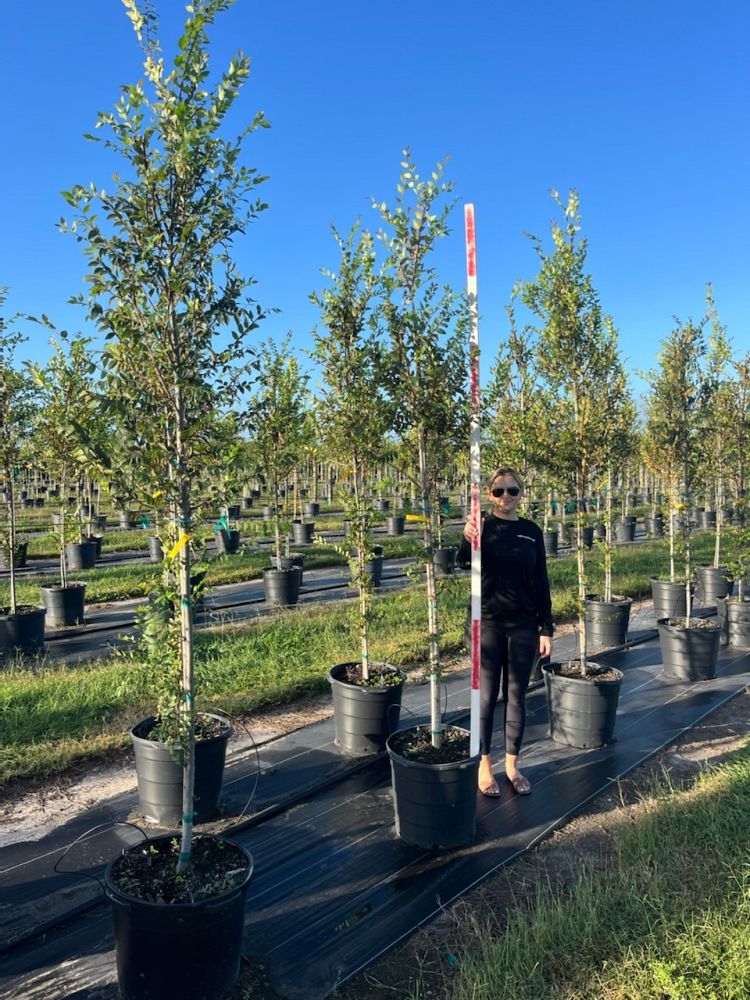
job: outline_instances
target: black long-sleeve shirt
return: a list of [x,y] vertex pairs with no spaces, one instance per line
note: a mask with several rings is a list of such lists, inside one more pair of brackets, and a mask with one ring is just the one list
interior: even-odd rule
[[[554,630],[543,534],[536,522],[523,518],[513,521],[495,517],[491,513],[484,518],[482,533],[482,618],[501,628],[511,628],[523,625],[534,625],[540,628],[540,634],[551,636]],[[457,563],[464,566],[470,564],[472,546],[464,537],[457,553]]]

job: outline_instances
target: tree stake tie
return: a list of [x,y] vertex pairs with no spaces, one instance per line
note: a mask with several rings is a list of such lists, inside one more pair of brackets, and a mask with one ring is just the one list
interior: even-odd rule
[[471,519],[474,529],[471,560],[471,654],[470,755],[479,754],[480,672],[481,640],[481,516],[480,503],[481,481],[480,444],[479,334],[477,295],[477,270],[474,204],[466,204],[465,209],[466,259],[467,263],[467,296],[469,312],[470,378],[471,404],[470,431],[471,507]]

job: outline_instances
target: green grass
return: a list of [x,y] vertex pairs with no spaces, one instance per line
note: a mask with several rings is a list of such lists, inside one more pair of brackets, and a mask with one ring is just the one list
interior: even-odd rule
[[[147,670],[137,657],[117,657],[74,666],[61,666],[52,661],[12,665],[0,674],[0,777],[4,779],[59,770],[74,761],[125,744],[128,725],[150,711]],[[326,688],[325,675],[331,664],[358,657],[358,643],[352,602],[341,602],[319,607],[300,608],[247,626],[198,633],[196,661],[203,704],[242,714]],[[403,665],[423,658],[426,650],[426,621],[424,587],[416,586],[378,597],[372,634],[373,656]],[[647,593],[649,576],[665,574],[669,559],[663,541],[624,548],[617,555],[617,591],[634,597]],[[147,594],[159,569],[149,565],[90,571],[89,599],[112,600],[122,596]],[[445,651],[457,650],[462,642],[469,582],[465,577],[441,584],[441,629]],[[575,608],[575,561],[565,557],[549,562],[555,619],[562,622]],[[257,576],[268,563],[268,552],[218,559],[209,566],[209,584],[227,583]],[[413,536],[382,539],[388,556],[417,555],[420,542]],[[329,546],[315,546],[306,551],[306,567],[340,562],[340,556]],[[707,560],[711,547],[710,535],[695,539],[696,561]]]
[[[127,728],[150,711],[148,666],[134,653],[75,666],[61,665],[50,660],[37,664],[13,665],[0,675],[0,780],[57,771],[77,761],[126,744]],[[196,639],[196,673],[200,708],[214,707],[239,715],[327,688],[326,673],[332,664],[358,658],[358,642],[354,602],[343,602],[325,607],[300,608],[245,626],[199,632]],[[423,659],[427,650],[424,588],[413,586],[399,593],[377,597],[371,635],[373,658],[406,665]],[[442,590],[443,650],[454,650],[460,647],[466,610],[466,581],[447,581]]]
[[750,994],[750,754],[746,746],[732,762],[702,776],[693,790],[678,792],[665,784],[648,803],[643,819],[617,829],[615,855],[604,870],[583,870],[575,884],[563,890],[542,890],[531,910],[513,909],[503,932],[469,937],[459,963],[459,973],[446,992],[454,1000],[495,1000],[504,996],[520,1000],[745,1000]]

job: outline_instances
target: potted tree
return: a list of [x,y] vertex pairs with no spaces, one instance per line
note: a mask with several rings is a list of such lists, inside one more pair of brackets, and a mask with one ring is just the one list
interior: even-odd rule
[[345,240],[333,229],[341,256],[338,272],[325,272],[332,284],[311,298],[321,312],[321,327],[315,332],[313,356],[320,366],[324,387],[317,403],[318,423],[327,454],[350,472],[351,491],[339,494],[350,526],[343,553],[347,559],[358,591],[357,616],[360,650],[360,660],[334,665],[327,676],[332,688],[337,744],[351,753],[373,753],[383,751],[387,737],[397,728],[405,674],[388,664],[370,659],[369,625],[372,617],[373,575],[369,570],[375,558],[372,540],[373,511],[366,484],[382,454],[384,438],[389,429],[391,413],[382,389],[382,352],[374,334],[368,330],[378,284],[372,235],[356,224]]
[[412,442],[416,450],[418,474],[415,486],[421,501],[427,605],[428,651],[431,689],[430,726],[410,728],[391,735],[387,743],[391,763],[397,834],[405,841],[424,847],[452,847],[469,841],[475,833],[478,756],[469,754],[469,733],[458,728],[444,726],[441,719],[439,685],[441,668],[438,593],[433,555],[437,489],[434,460],[442,441],[454,441],[463,430],[464,440],[468,440],[467,346],[454,322],[466,309],[450,288],[440,288],[431,256],[439,241],[449,233],[448,218],[453,203],[444,201],[453,184],[442,179],[443,167],[439,164],[428,179],[420,178],[408,149],[404,151],[395,203],[375,202],[385,226],[380,236],[386,250],[381,316],[390,344],[386,389],[394,407],[394,428],[401,438]]
[[[600,401],[602,425],[596,456],[597,469],[606,471],[606,500],[603,519],[605,536],[600,543],[603,559],[603,592],[587,596],[585,612],[587,633],[592,641],[608,646],[617,646],[625,643],[632,599],[614,594],[612,584],[612,568],[615,549],[612,536],[613,520],[613,467],[622,463],[635,451],[637,438],[633,429],[636,424],[635,408],[628,389],[626,371],[615,351],[610,355],[611,367],[603,373],[604,393]],[[616,344],[616,334],[613,328],[609,331],[611,342]],[[608,316],[604,322],[611,322]]]
[[[32,654],[42,652],[44,648],[45,609],[35,606],[18,604],[16,597],[16,563],[18,555],[15,488],[20,472],[22,449],[30,434],[35,405],[32,385],[27,375],[15,367],[14,358],[16,348],[23,338],[12,330],[12,321],[0,316],[0,468],[3,480],[6,518],[3,535],[3,548],[9,572],[9,604],[0,609],[0,651],[7,655],[15,650]],[[0,288],[0,309],[4,305],[7,295],[7,288]]]
[[[126,10],[144,54],[144,81],[124,89],[116,109],[97,116],[102,142],[124,160],[124,168],[105,192],[94,185],[74,187],[64,195],[77,214],[72,228],[89,262],[87,312],[107,339],[103,355],[107,407],[116,417],[129,454],[130,489],[145,509],[157,509],[168,569],[173,570],[175,613],[151,618],[158,641],[152,666],[175,698],[151,729],[172,728],[171,748],[182,778],[180,835],[156,838],[126,850],[106,871],[106,891],[113,908],[120,994],[128,1000],[223,996],[237,977],[244,920],[244,896],[253,866],[248,854],[228,841],[207,837],[194,839],[197,725],[190,544],[205,470],[221,462],[213,432],[215,416],[246,390],[248,338],[265,315],[248,297],[249,281],[240,276],[230,256],[234,240],[263,207],[254,190],[264,178],[240,162],[243,138],[265,123],[259,114],[236,139],[223,138],[223,126],[249,74],[249,59],[240,53],[216,82],[209,86],[208,30],[228,0],[198,0],[189,9],[171,69],[166,68],[157,38],[158,21],[151,5],[125,0]],[[109,482],[117,471],[110,463]]]
[[[282,519],[280,503],[282,486],[298,463],[305,420],[304,393],[307,377],[300,372],[298,360],[289,352],[290,337],[287,337],[280,348],[271,341],[264,342],[259,353],[259,364],[254,391],[246,412],[246,420],[254,432],[253,441],[269,484],[274,535],[275,568],[264,570],[263,576],[267,604],[290,607],[298,602],[302,571],[300,565],[292,565],[289,554],[288,523]],[[282,553],[282,529],[287,539]],[[285,566],[284,558],[290,561]]]
[[[33,365],[30,372],[39,392],[40,406],[35,419],[35,435],[45,462],[59,484],[59,514],[55,530],[59,545],[60,584],[56,586],[42,587],[42,595],[47,612],[47,624],[61,627],[84,623],[85,582],[69,581],[68,570],[90,569],[95,564],[97,545],[95,540],[84,541],[81,496],[77,488],[80,478],[90,473],[90,466],[84,450],[85,444],[92,436],[91,425],[98,420],[89,392],[96,369],[89,352],[90,338],[75,337],[68,341],[66,352],[62,343],[53,337],[51,341],[53,353],[46,366]],[[68,514],[71,498],[75,504],[74,518],[77,523],[78,542],[68,542]]]
[[596,747],[612,741],[623,672],[589,661],[587,654],[588,631],[585,610],[587,592],[584,500],[588,483],[598,456],[605,418],[600,405],[618,368],[616,335],[612,323],[603,316],[590,274],[586,273],[587,240],[580,236],[579,196],[572,190],[564,206],[555,190],[551,194],[563,213],[564,223],[552,222],[553,251],[547,254],[539,238],[531,237],[541,267],[535,280],[523,283],[521,299],[537,321],[537,364],[553,401],[550,411],[554,419],[552,434],[557,442],[554,459],[558,475],[575,498],[575,544],[578,590],[578,657],[567,662],[546,664],[542,669],[547,687],[551,738],[573,746]]
[[696,418],[700,410],[704,385],[701,364],[705,354],[704,324],[690,321],[683,324],[678,321],[669,338],[664,341],[658,357],[660,368],[650,373],[649,422],[655,437],[661,444],[675,473],[672,478],[670,505],[670,551],[674,581],[674,510],[680,511],[680,531],[684,570],[682,581],[684,611],[656,615],[665,676],[683,680],[707,679],[715,675],[721,633],[715,622],[691,617],[692,589],[690,526],[687,515],[695,471],[694,457],[699,424]]

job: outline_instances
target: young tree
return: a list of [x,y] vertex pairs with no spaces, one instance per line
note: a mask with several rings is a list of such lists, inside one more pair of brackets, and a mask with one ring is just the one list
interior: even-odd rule
[[651,390],[648,399],[647,433],[655,446],[661,450],[670,476],[670,556],[671,580],[675,583],[675,538],[674,515],[678,508],[682,513],[682,534],[685,563],[684,579],[686,594],[686,623],[691,617],[691,555],[688,510],[695,466],[696,444],[700,430],[697,418],[700,411],[703,380],[701,365],[705,353],[704,322],[696,324],[691,319],[685,323],[675,320],[676,326],[669,338],[663,341],[658,357],[659,368],[648,373]]
[[366,562],[371,556],[372,503],[365,486],[377,464],[383,458],[384,442],[390,423],[390,409],[383,394],[381,352],[371,326],[373,306],[378,287],[373,240],[369,232],[360,230],[357,223],[345,239],[333,230],[341,257],[338,272],[325,271],[331,285],[310,297],[320,310],[322,331],[315,331],[313,356],[320,366],[325,387],[319,397],[317,410],[320,429],[327,453],[350,471],[352,493],[341,495],[351,526],[350,535],[355,555],[353,570],[359,592],[359,621],[362,680],[370,679],[369,634],[373,582],[366,571]]
[[75,337],[67,342],[67,352],[60,341],[52,338],[53,355],[45,366],[35,365],[31,367],[32,378],[39,391],[39,410],[36,416],[34,432],[46,468],[54,474],[60,490],[60,518],[57,532],[59,544],[60,576],[61,586],[67,587],[67,561],[66,557],[67,517],[71,499],[75,500],[74,516],[78,523],[78,541],[83,542],[82,499],[78,485],[91,469],[85,445],[96,437],[99,414],[96,397],[90,392],[97,371],[90,352],[90,338]]
[[[9,613],[14,616],[19,610],[16,598],[16,542],[15,485],[19,472],[19,464],[23,446],[31,431],[35,405],[32,385],[29,376],[15,367],[15,350],[24,338],[13,330],[14,318],[7,319],[0,314],[0,467],[4,486],[7,516],[4,545],[7,551],[9,574]],[[0,310],[4,306],[7,296],[7,287],[0,287]]]
[[394,405],[394,427],[403,438],[413,434],[418,458],[418,476],[424,522],[424,541],[428,616],[430,673],[432,682],[431,727],[433,746],[441,746],[440,698],[438,685],[440,668],[439,619],[433,549],[436,489],[434,456],[460,436],[468,440],[467,344],[455,327],[455,319],[465,311],[462,302],[450,288],[439,285],[431,256],[440,240],[449,234],[448,219],[453,203],[443,199],[452,189],[452,183],[442,180],[443,167],[440,163],[427,181],[420,178],[408,149],[404,151],[395,201],[390,207],[386,202],[375,202],[386,228],[379,234],[387,253],[383,282],[382,318],[390,341],[390,367],[387,392]]
[[240,161],[245,138],[267,124],[260,113],[234,139],[223,138],[223,126],[249,75],[250,59],[239,52],[215,83],[210,83],[208,28],[233,0],[196,0],[189,10],[171,70],[166,68],[157,37],[158,21],[150,3],[122,0],[144,55],[144,81],[125,87],[115,110],[98,115],[94,137],[124,163],[109,189],[77,185],[64,195],[77,217],[60,228],[73,231],[88,260],[88,314],[107,338],[103,357],[107,402],[138,461],[130,466],[132,492],[158,511],[171,530],[179,584],[179,628],[174,630],[173,658],[180,668],[180,697],[175,712],[180,725],[184,765],[183,822],[178,871],[185,872],[190,862],[193,820],[195,709],[190,535],[195,519],[196,485],[204,468],[217,459],[211,427],[215,412],[228,408],[244,386],[250,336],[265,313],[247,297],[251,281],[239,275],[231,256],[232,245],[265,205],[255,197],[255,188],[265,179]]
[[580,236],[579,196],[572,190],[565,205],[554,190],[551,195],[563,212],[563,224],[552,222],[552,252],[547,253],[538,237],[530,237],[541,265],[536,280],[523,283],[521,299],[537,321],[537,366],[550,394],[549,412],[554,414],[554,455],[549,455],[565,484],[576,498],[576,548],[578,583],[579,660],[581,675],[587,675],[585,602],[587,589],[583,532],[585,521],[584,500],[603,432],[604,418],[601,401],[606,391],[616,352],[612,326],[605,321],[591,277],[586,271],[587,240]]
[[290,352],[290,335],[279,347],[269,340],[261,344],[258,355],[259,369],[253,394],[246,411],[247,420],[255,429],[253,441],[265,475],[270,484],[273,509],[275,548],[277,567],[281,569],[282,548],[281,541],[280,489],[300,460],[306,416],[305,408],[307,376],[300,371],[298,361]]

